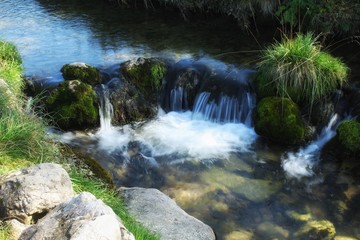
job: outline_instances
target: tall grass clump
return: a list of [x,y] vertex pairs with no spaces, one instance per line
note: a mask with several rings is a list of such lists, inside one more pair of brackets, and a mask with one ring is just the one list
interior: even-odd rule
[[274,95],[291,98],[292,100],[300,105],[304,105],[308,104],[312,106],[315,102],[330,95],[331,93],[346,82],[348,70],[347,66],[340,60],[321,50],[321,46],[311,34],[298,34],[294,39],[285,38],[280,42],[275,43],[263,52],[258,68],[258,73],[256,78],[257,86],[260,97]]
[[23,86],[22,73],[22,62],[21,57],[19,53],[14,45],[8,42],[0,41],[0,78],[4,79],[13,93],[16,94],[20,94]]

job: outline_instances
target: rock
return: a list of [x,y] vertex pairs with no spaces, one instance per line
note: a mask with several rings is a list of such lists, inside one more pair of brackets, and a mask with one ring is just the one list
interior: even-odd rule
[[50,95],[46,100],[46,107],[56,124],[63,130],[76,129],[83,129],[97,126],[99,121],[99,117],[97,101],[97,96],[95,92],[89,84],[83,83],[77,80],[67,81],[60,84]]
[[157,94],[159,89],[162,84],[162,81],[165,76],[167,70],[165,63],[158,59],[154,58],[139,58],[134,61],[130,61],[126,62],[121,65],[121,72],[125,79],[137,87],[147,100],[156,103],[157,101]]
[[20,222],[15,219],[11,219],[11,220],[5,222],[8,227],[9,227],[10,239],[18,239],[23,231],[29,226],[24,224]]
[[65,80],[80,80],[81,82],[89,84],[93,86],[100,84],[101,84],[101,78],[100,71],[94,67],[91,66],[84,63],[79,62],[75,62],[73,63],[64,65],[61,69],[61,71]]
[[121,221],[111,208],[105,205],[102,201],[97,199],[91,193],[84,192],[69,200],[59,205],[36,224],[26,229],[20,236],[19,240],[57,239],[88,240],[96,240],[100,239],[115,240],[135,240],[132,234],[126,230]]
[[114,115],[112,121],[114,125],[120,125],[127,124],[133,122],[143,121],[155,116],[157,112],[157,104],[153,104],[145,99],[142,93],[137,89],[130,83],[117,78],[112,80],[109,84],[110,96],[110,101],[113,107]]
[[353,155],[360,153],[360,123],[355,120],[346,120],[342,122],[341,122],[337,129],[337,138],[341,145],[344,147],[346,154]]
[[308,222],[297,231],[294,235],[296,239],[303,240],[331,240],[335,238],[336,232],[334,225],[330,222],[326,220],[321,220],[323,221],[310,221]]
[[302,214],[295,211],[289,211],[291,210],[287,211],[286,210],[286,214],[290,219],[300,222],[306,222],[313,218],[312,217],[310,213]]
[[68,174],[61,166],[57,164],[44,163],[39,165],[34,166],[11,173],[0,177],[0,218],[15,218],[24,222],[25,223],[35,222],[53,208],[62,202],[67,200],[72,197],[74,193],[70,179]]
[[269,222],[266,222],[259,224],[257,227],[256,233],[257,235],[263,237],[260,239],[289,239],[289,231],[280,226],[274,224]]
[[306,131],[306,127],[301,117],[299,109],[297,105],[289,99],[285,98],[275,97],[268,97],[263,99],[259,102],[257,107],[255,117],[255,130],[258,134],[267,138],[272,141],[284,144],[298,144],[305,140],[304,139]]
[[160,191],[155,189],[133,188],[119,188],[119,194],[124,200],[125,204],[128,208],[130,214],[134,215],[135,219],[149,229],[154,232],[160,235],[160,239],[167,240],[207,240],[216,239],[214,232],[210,227],[193,217],[189,215],[179,207],[178,207],[174,201]]
[[227,240],[250,240],[254,239],[254,234],[252,232],[245,230],[236,230],[238,231],[234,231],[226,235],[224,239]]

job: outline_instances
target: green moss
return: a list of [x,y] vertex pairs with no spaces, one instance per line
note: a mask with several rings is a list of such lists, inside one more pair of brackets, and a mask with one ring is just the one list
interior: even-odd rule
[[340,86],[346,82],[347,78],[348,69],[344,63],[340,60],[321,50],[320,44],[317,43],[315,38],[311,34],[299,35],[293,39],[284,38],[282,42],[274,44],[263,52],[262,59],[259,65],[259,71],[256,81],[260,96],[264,95],[261,91],[268,89],[276,89],[276,95],[282,97],[289,97],[299,105],[308,104],[312,105],[317,101],[331,94]]
[[97,99],[95,92],[89,84],[82,83],[79,81],[76,80],[72,81],[66,81],[59,85],[57,89],[51,93],[49,97],[46,100],[46,107],[51,114],[56,124],[61,128],[65,130],[68,129],[80,128],[81,129],[95,126],[98,122],[98,108],[96,103]]
[[326,220],[321,220],[323,221],[310,221],[307,223],[297,231],[294,235],[296,239],[303,240],[331,240],[335,238],[336,232],[334,225],[330,222]]
[[94,86],[100,84],[101,84],[101,78],[99,70],[97,68],[81,63],[74,63],[72,64],[68,64],[64,65],[61,69],[61,71],[65,80],[80,80],[80,81]]
[[285,144],[296,144],[304,140],[306,129],[305,125],[303,122],[297,105],[289,99],[285,98],[273,97],[267,97],[260,101],[256,109],[255,122],[255,129],[258,134],[268,138],[273,141]]
[[135,85],[147,99],[156,99],[157,93],[162,83],[162,81],[166,73],[166,68],[165,64],[161,61],[156,59],[150,59],[140,58],[135,62],[128,62],[124,64],[122,68],[122,72],[127,81],[128,81]]
[[345,152],[352,155],[359,154],[360,152],[360,123],[354,120],[346,120],[342,122],[341,123],[337,129],[337,137],[342,146],[348,151]]

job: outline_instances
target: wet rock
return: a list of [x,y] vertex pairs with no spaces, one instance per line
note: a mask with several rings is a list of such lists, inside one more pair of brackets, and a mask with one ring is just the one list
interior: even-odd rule
[[118,217],[111,208],[107,206],[100,200],[96,199],[91,193],[84,192],[69,200],[59,205],[36,224],[26,229],[21,235],[19,239],[20,240],[60,239],[93,240],[103,239],[114,240],[136,240],[133,236],[123,225]]
[[130,212],[139,222],[152,231],[159,234],[161,239],[166,240],[207,240],[216,239],[214,232],[210,227],[193,217],[189,215],[179,207],[177,206],[175,202],[166,195],[155,189],[133,188],[119,188],[119,195],[122,197]]
[[269,97],[261,100],[258,104],[255,115],[255,130],[258,134],[267,138],[272,141],[284,144],[298,144],[305,140],[306,126],[302,119],[298,106],[293,102],[290,99],[277,97]]
[[299,222],[305,222],[309,221],[312,217],[310,213],[302,214],[295,211],[286,211],[286,215],[291,219]]
[[54,90],[46,100],[46,108],[52,117],[55,124],[63,130],[78,129],[83,129],[97,126],[99,121],[98,107],[97,102],[97,96],[95,92],[89,84],[83,83],[77,80],[67,81],[62,83]]
[[280,226],[274,224],[269,222],[263,222],[257,226],[256,233],[259,236],[263,238],[261,239],[280,239],[289,239],[289,231]]
[[14,218],[22,221],[25,223],[35,222],[46,214],[51,209],[62,202],[67,200],[74,195],[74,193],[70,179],[66,171],[61,166],[56,164],[45,163],[14,172],[0,177],[0,214],[1,218]]
[[101,83],[101,78],[100,71],[94,67],[91,66],[84,63],[79,62],[75,62],[73,63],[64,65],[61,69],[61,71],[65,80],[78,80],[84,83],[85,83],[89,84],[93,86],[97,85]]
[[326,220],[321,220],[323,221],[310,221],[308,222],[297,231],[294,235],[296,239],[303,240],[331,240],[335,237],[336,233],[336,231],[334,225],[330,222]]
[[121,65],[121,72],[125,79],[129,82],[136,86],[147,100],[156,103],[157,101],[158,90],[162,84],[163,79],[165,76],[167,69],[165,63],[159,59],[155,58],[139,58],[134,61],[127,61]]
[[360,153],[360,123],[355,120],[346,120],[342,122],[341,122],[337,129],[337,138],[340,143],[344,148],[346,150],[346,154],[353,155]]
[[244,230],[236,230],[238,231],[234,231],[226,235],[224,239],[227,240],[250,240],[254,239],[254,234],[252,232]]
[[146,100],[142,93],[130,83],[122,80],[118,78],[112,80],[109,84],[110,97],[110,101],[113,107],[113,114],[112,123],[115,125],[120,125],[127,124],[133,122],[143,121],[151,118],[155,116],[157,112],[157,104],[154,104]]

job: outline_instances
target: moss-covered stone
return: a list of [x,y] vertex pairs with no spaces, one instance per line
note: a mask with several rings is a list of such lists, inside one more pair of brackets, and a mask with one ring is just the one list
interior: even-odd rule
[[275,96],[277,95],[277,91],[274,84],[270,84],[269,85],[268,80],[265,76],[266,73],[262,72],[264,71],[258,71],[255,75],[254,79],[255,85],[255,90],[258,100],[260,100],[266,97],[270,97]]
[[54,122],[63,130],[74,129],[83,129],[89,127],[93,127],[97,125],[98,121],[98,114],[97,97],[95,92],[90,85],[81,82],[77,80],[71,81],[66,81],[60,84],[49,96],[46,101],[46,107],[53,118]]
[[336,232],[334,225],[330,222],[326,220],[321,220],[323,221],[311,221],[307,223],[297,231],[294,235],[296,239],[303,240],[331,240],[335,238]]
[[306,131],[306,126],[302,120],[298,106],[293,102],[290,99],[277,97],[267,97],[260,101],[256,109],[255,118],[255,130],[258,134],[268,138],[273,141],[285,144],[295,144],[299,143],[304,140],[305,135]]
[[96,68],[88,65],[84,63],[70,63],[72,64],[67,64],[62,67],[61,71],[65,80],[79,80],[82,82],[89,84],[93,86],[97,85],[101,83],[101,76],[99,70]]
[[346,153],[354,155],[360,153],[360,123],[355,120],[346,120],[342,122],[341,123],[337,129],[337,138],[342,146],[347,150]]
[[126,80],[130,82],[135,85],[148,100],[156,100],[158,91],[162,83],[162,81],[166,73],[166,64],[158,59],[152,58],[139,58],[135,61],[129,61],[123,64],[121,68],[121,71]]

